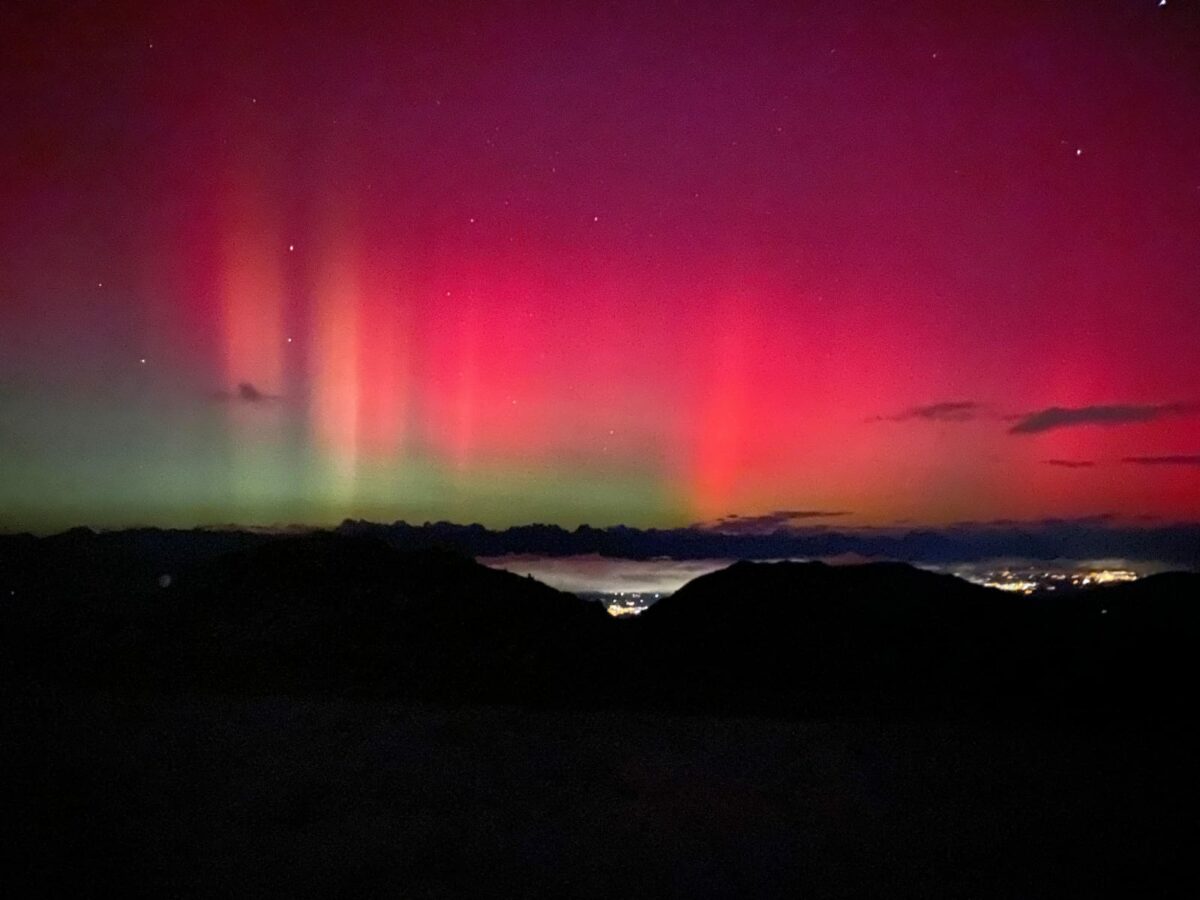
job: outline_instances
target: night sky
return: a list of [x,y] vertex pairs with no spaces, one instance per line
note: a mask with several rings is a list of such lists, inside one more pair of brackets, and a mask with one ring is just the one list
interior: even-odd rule
[[623,4],[5,3],[0,24],[0,527],[325,523],[351,518],[658,526],[794,511],[796,520],[871,525],[1090,516],[1196,518],[1200,494],[1200,7],[1191,2],[650,4]]

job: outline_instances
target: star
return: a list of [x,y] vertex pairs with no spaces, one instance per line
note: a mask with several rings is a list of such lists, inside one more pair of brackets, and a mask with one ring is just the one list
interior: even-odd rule
[[289,252],[294,252],[295,248],[295,244],[289,244],[288,248]]
[[1075,150],[1075,154],[1078,158],[1082,155],[1083,151],[1080,147]]

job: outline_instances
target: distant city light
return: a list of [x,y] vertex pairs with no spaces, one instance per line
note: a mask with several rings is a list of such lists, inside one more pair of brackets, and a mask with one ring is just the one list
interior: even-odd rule
[[1030,569],[1022,572],[1008,569],[981,572],[959,572],[960,577],[979,585],[1008,592],[1028,594],[1041,591],[1054,591],[1065,585],[1075,587],[1088,587],[1136,581],[1140,576],[1136,571],[1128,569],[1081,569],[1073,571],[1051,571]]

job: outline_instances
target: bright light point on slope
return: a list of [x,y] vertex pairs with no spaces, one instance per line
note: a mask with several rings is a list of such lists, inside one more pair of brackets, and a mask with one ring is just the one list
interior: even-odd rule
[[1030,594],[1037,587],[1036,583],[1022,580],[1020,581],[986,581],[982,582],[983,586],[1008,592]]
[[1091,576],[1095,583],[1104,584],[1119,582],[1128,582],[1137,580],[1137,575],[1135,571],[1121,569],[1115,570],[1106,570],[1108,569],[1097,572],[1093,572]]
[[294,252],[295,248],[295,244],[289,244],[288,248],[289,252]]
[[147,362],[146,358],[139,358],[139,363],[144,365]]
[[1082,151],[1083,152],[1081,148],[1077,148],[1075,151],[1075,155],[1078,157],[1082,155]]

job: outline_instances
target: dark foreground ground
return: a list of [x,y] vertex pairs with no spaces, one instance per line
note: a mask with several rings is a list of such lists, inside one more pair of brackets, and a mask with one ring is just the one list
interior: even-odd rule
[[274,697],[135,700],[92,695],[53,699],[25,695],[4,699],[3,792],[6,896],[149,896],[160,897],[723,896],[1040,897],[1087,896],[1196,896],[1195,843],[1195,810],[1187,798],[1196,761],[1183,728],[1158,724],[851,719],[811,721],[702,717],[614,711],[575,712],[489,707],[451,709],[396,701]]

